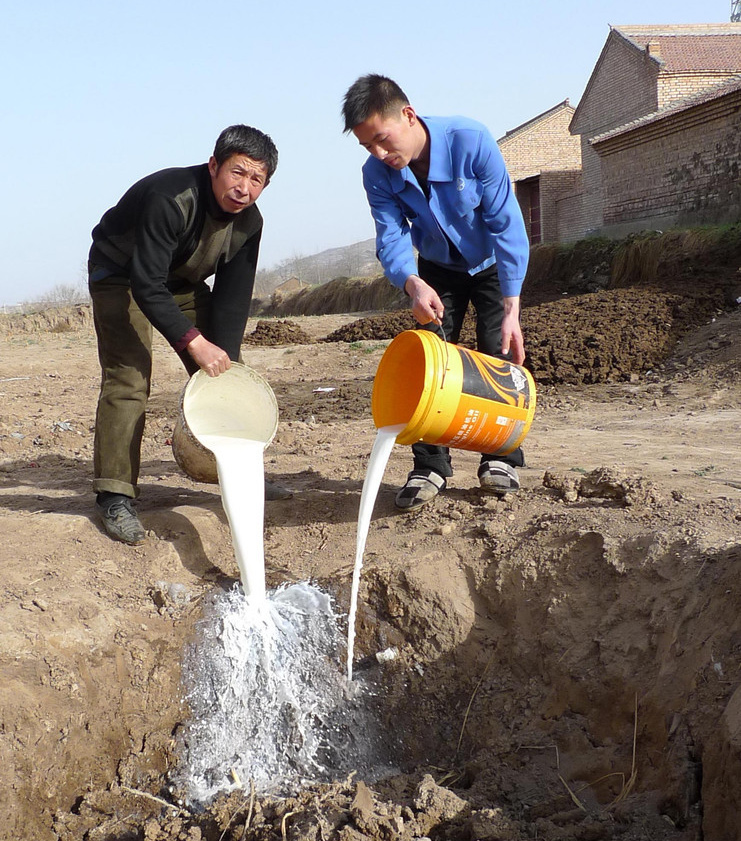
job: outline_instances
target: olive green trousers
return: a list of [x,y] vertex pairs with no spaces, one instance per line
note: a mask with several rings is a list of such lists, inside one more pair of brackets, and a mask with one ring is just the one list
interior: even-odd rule
[[[127,278],[109,276],[89,283],[101,370],[101,385],[96,414],[94,444],[94,491],[118,493],[134,498],[138,495],[138,482],[141,460],[141,446],[145,424],[146,408],[151,386],[153,327],[133,299]],[[207,325],[210,301],[210,288],[203,283],[173,296],[181,311],[203,332]],[[178,354],[190,375],[199,369],[186,350]]]

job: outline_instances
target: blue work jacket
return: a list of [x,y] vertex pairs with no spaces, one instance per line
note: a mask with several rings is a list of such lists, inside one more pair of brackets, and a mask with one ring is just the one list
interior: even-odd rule
[[[496,263],[502,295],[506,297],[519,295],[528,264],[529,245],[523,219],[499,148],[485,126],[465,117],[420,117],[430,137],[429,202],[410,168],[395,170],[372,156],[363,165],[363,183],[375,222],[377,255],[389,280],[402,289],[409,276],[418,273],[413,247],[427,260],[472,275]],[[461,265],[459,256],[450,253],[449,241],[457,248],[466,265]]]

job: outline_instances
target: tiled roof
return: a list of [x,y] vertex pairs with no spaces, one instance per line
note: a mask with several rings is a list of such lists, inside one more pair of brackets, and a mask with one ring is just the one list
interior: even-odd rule
[[659,110],[605,132],[590,139],[590,143],[594,144],[643,126],[656,122],[670,115],[711,101],[736,91],[741,91],[741,74],[716,85],[712,86],[699,93],[669,105]]
[[657,49],[649,51],[662,65],[662,69],[667,72],[698,72],[705,71],[716,72],[741,71],[741,23],[724,24],[662,25],[615,26],[610,27],[639,49],[646,50],[650,42]]

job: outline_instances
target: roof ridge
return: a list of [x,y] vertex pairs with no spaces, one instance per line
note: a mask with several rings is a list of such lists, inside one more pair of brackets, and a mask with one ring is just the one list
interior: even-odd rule
[[570,104],[569,98],[566,99],[543,112],[529,119],[516,127],[505,132],[504,136],[500,138],[498,142],[502,140],[511,138],[514,134],[519,132],[535,122],[564,108],[571,109],[573,112],[575,107]]
[[622,33],[634,32],[636,34],[654,34],[658,36],[664,35],[667,37],[679,35],[728,35],[741,34],[741,23],[725,22],[724,23],[682,24],[634,24],[610,25],[610,29],[617,30]]

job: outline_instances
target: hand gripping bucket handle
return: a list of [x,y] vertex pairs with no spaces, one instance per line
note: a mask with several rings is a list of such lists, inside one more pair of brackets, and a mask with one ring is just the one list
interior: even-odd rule
[[504,455],[518,448],[529,430],[536,408],[536,388],[531,374],[524,368],[501,358],[493,357],[442,341],[435,333],[425,330],[410,330],[399,334],[388,346],[379,364],[375,377],[372,398],[372,412],[376,428],[405,424],[395,441],[400,444],[422,442],[492,454]]

